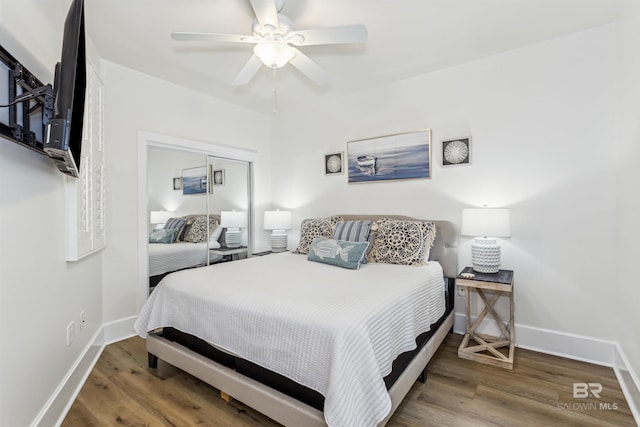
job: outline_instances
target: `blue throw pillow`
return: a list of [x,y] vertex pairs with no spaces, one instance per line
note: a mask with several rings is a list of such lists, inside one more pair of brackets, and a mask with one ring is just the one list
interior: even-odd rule
[[151,234],[149,238],[149,243],[173,243],[175,239],[179,229],[155,229]]
[[312,242],[309,249],[308,260],[332,265],[350,269],[358,269],[364,258],[370,242],[357,242],[341,240],[329,239],[325,237],[316,237]]

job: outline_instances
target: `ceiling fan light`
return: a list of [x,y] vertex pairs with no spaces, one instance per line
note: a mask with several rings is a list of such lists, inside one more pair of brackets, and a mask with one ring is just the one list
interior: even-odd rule
[[267,66],[271,68],[280,68],[289,62],[295,55],[295,50],[286,43],[274,41],[265,41],[258,44],[254,47],[254,54]]

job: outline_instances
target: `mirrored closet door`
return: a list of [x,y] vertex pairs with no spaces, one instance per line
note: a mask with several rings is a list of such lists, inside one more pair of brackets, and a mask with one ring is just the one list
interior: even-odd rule
[[167,274],[179,270],[204,266],[245,256],[250,245],[250,163],[246,162],[220,158],[184,150],[151,146],[147,151],[149,242],[148,246],[149,274],[149,287],[153,287]]
[[[214,232],[213,237],[218,239],[210,239],[210,247],[211,261],[214,261],[214,256],[220,257],[216,260],[232,260],[245,258],[248,252],[250,236],[251,210],[249,185],[250,181],[250,166],[248,162],[208,156],[208,164],[210,169],[212,189],[208,196],[208,211],[211,218],[215,218],[220,226]],[[214,248],[214,244],[220,247]]]

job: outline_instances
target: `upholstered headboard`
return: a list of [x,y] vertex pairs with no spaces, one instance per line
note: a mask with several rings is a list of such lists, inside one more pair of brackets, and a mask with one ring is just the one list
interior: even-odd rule
[[[433,222],[436,226],[436,237],[428,259],[440,262],[443,269],[445,277],[454,278],[457,276],[457,256],[458,232],[455,224],[449,221],[441,220],[427,220]],[[339,215],[346,220],[356,220],[358,219],[376,221],[382,218],[387,218],[403,220],[417,220],[426,221],[423,219],[419,219],[406,216],[396,215],[366,215],[344,214]]]

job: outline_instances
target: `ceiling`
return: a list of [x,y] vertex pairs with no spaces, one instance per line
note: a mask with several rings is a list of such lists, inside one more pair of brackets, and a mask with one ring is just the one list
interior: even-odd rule
[[[278,69],[276,77],[278,109],[292,108],[311,99],[335,97],[463,63],[530,44],[569,34],[615,21],[618,1],[612,0],[313,0],[284,0],[283,13],[293,20],[295,29],[304,29],[339,25],[362,24],[368,28],[369,38],[365,45],[302,46],[302,51],[330,74],[332,82],[318,87],[290,65]],[[260,112],[271,113],[274,108],[274,72],[264,66],[247,86],[235,87],[230,84],[252,54],[252,45],[174,41],[169,35],[175,31],[183,31],[250,34],[254,16],[249,0],[130,0],[123,2],[108,0],[85,0],[86,27],[102,58],[139,71]]]

